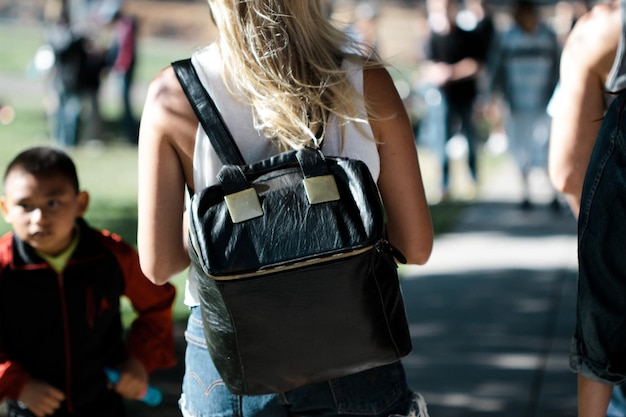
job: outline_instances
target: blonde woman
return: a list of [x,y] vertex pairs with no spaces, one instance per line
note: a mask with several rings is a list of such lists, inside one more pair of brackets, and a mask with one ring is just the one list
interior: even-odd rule
[[[192,61],[205,87],[212,96],[246,161],[259,161],[286,149],[308,146],[320,135],[325,154],[359,158],[366,162],[379,185],[387,214],[389,240],[404,253],[410,263],[423,265],[430,256],[433,233],[410,123],[389,74],[377,60],[349,54],[356,50],[344,33],[334,27],[325,17],[319,0],[209,0],[210,10],[219,31],[219,40],[192,55]],[[151,82],[142,118],[139,140],[139,219],[138,242],[142,268],[152,281],[161,285],[188,266],[185,212],[185,187],[198,191],[216,182],[215,175],[222,166],[197,120],[171,68],[167,68]],[[191,310],[187,331],[186,370],[180,404],[184,416],[390,416],[419,415],[418,397],[408,389],[401,362],[328,382],[310,385],[280,394],[259,396],[236,396],[229,393],[211,362],[202,331],[196,282],[188,278],[186,288],[185,302]]]

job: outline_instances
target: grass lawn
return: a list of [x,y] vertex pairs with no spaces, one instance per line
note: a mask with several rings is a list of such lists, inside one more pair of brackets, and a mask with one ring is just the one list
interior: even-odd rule
[[[129,243],[136,244],[137,194],[137,148],[114,138],[100,146],[80,146],[70,152],[77,166],[82,188],[90,192],[91,203],[86,219],[95,227],[107,229],[119,234]],[[0,105],[11,105],[15,112],[15,118],[10,124],[0,125],[0,166],[4,167],[19,151],[31,146],[53,144],[48,137],[47,117],[44,110],[42,90],[34,89],[35,94],[26,94],[19,89],[0,90]],[[0,25],[0,50],[4,51],[0,76],[24,83],[41,83],[41,80],[29,78],[29,64],[43,39],[41,27]],[[160,40],[145,40],[140,43],[140,54],[137,72],[137,86],[143,90],[151,78],[171,61],[189,56],[196,45]],[[436,234],[443,233],[454,225],[465,204],[461,203],[448,203],[431,207]],[[172,281],[179,288],[175,314],[177,319],[185,319],[188,309],[181,303],[184,290],[184,273]],[[102,101],[103,115],[108,126],[115,132],[115,126],[110,119],[120,110],[116,102]],[[126,305],[125,323],[132,318],[130,306]],[[0,222],[0,233],[10,230],[4,222]],[[136,114],[140,113],[139,103]]]

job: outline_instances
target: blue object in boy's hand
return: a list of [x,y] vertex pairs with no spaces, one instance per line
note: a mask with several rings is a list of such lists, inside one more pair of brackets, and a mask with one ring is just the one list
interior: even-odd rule
[[[162,399],[162,393],[158,388],[148,385],[148,386],[144,395],[140,400],[150,406],[156,406],[160,404]],[[111,368],[105,368],[105,372],[110,383],[115,384],[119,381],[120,375],[119,371]]]

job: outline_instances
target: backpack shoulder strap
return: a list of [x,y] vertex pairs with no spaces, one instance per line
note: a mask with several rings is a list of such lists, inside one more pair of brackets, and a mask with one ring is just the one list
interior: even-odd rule
[[179,81],[199,121],[203,127],[217,154],[221,162],[225,165],[245,165],[245,161],[230,132],[224,122],[215,104],[209,94],[204,88],[192,63],[190,58],[174,62],[173,61],[172,66]]

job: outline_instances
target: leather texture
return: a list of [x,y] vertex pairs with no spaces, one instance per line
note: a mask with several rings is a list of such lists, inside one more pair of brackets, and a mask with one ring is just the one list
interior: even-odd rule
[[[269,159],[246,165],[226,164],[218,175],[219,184],[201,191],[191,198],[189,228],[191,271],[197,278],[205,335],[212,358],[228,389],[234,394],[255,395],[286,391],[308,384],[328,380],[397,361],[411,351],[411,340],[394,257],[403,258],[385,239],[385,215],[378,189],[367,167],[362,161],[345,158],[325,157],[320,150],[306,148],[279,154]],[[236,223],[232,220],[223,197],[250,188],[256,190],[264,215]],[[310,205],[304,189],[303,178],[333,175],[340,196],[339,200]],[[179,77],[185,89],[203,89],[199,82],[189,85],[189,78]],[[193,94],[188,94],[193,105]]]
[[[377,187],[363,162],[356,160],[337,158],[322,159],[320,152],[306,148],[281,154],[259,163],[246,166],[225,166],[218,175],[221,184],[206,189],[192,197],[190,215],[190,229],[193,234],[191,238],[203,270],[209,275],[216,278],[284,267],[292,263],[323,257],[329,257],[373,246],[384,237],[384,214]],[[305,175],[302,171],[296,155],[305,155],[304,159],[315,159],[324,167],[322,172],[331,172],[335,178],[341,200],[313,205],[309,204],[302,182]],[[223,195],[240,191],[253,186],[257,191],[264,215],[241,223],[232,223]],[[225,171],[239,175],[222,175]]]

